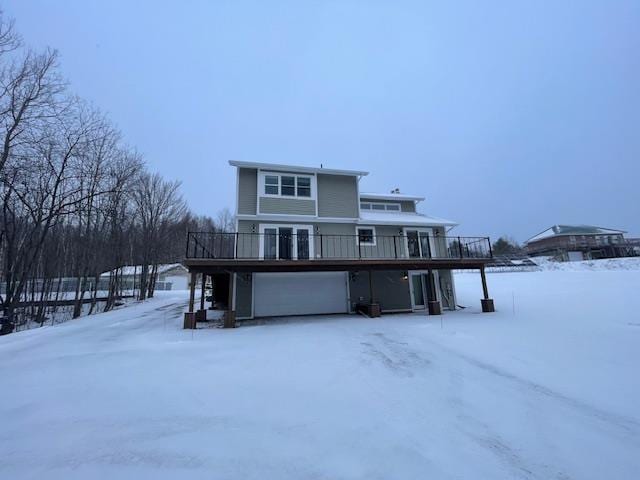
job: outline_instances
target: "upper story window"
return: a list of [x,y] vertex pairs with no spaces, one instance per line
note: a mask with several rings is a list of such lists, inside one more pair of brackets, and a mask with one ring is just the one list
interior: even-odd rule
[[310,176],[304,176],[281,174],[264,174],[262,177],[262,191],[264,195],[268,195],[288,197],[293,197],[312,198],[311,187],[312,181]]
[[359,207],[363,210],[384,211],[395,211],[397,212],[401,210],[401,207],[399,203],[385,203],[365,202],[361,202]]
[[275,195],[279,195],[279,176],[266,175],[265,178],[265,194]]

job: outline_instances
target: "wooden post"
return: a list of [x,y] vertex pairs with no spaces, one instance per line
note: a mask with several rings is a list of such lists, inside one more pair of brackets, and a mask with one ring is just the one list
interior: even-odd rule
[[183,329],[196,329],[196,314],[194,313],[195,291],[196,276],[197,276],[196,272],[190,272],[190,292],[188,310],[184,315],[184,320]]
[[214,310],[215,303],[215,294],[214,279],[214,275],[210,275],[209,278],[210,278],[211,286],[211,293],[210,310]]
[[200,310],[204,310],[205,308],[205,292],[206,276],[203,272],[203,274],[201,274],[201,293],[200,306]]
[[482,312],[487,313],[495,311],[494,302],[489,296],[487,284],[486,279],[484,265],[480,269],[483,291],[483,299],[481,299]]
[[193,313],[194,311],[195,293],[195,286],[196,282],[197,274],[196,272],[191,272],[190,279],[190,290],[189,305],[188,309],[189,313]]
[[441,307],[440,303],[437,299],[437,294],[435,284],[435,278],[431,269],[428,269],[427,277],[428,279],[428,287],[429,285],[427,303],[429,315],[441,315]]
[[227,310],[225,314],[224,323],[224,328],[235,328],[235,311],[233,307],[234,297],[234,273],[229,273],[229,284],[228,293],[229,291]]
[[367,310],[370,317],[375,318],[380,316],[380,305],[376,302],[375,297],[374,285],[373,278],[373,270],[368,270],[369,278],[370,300]]

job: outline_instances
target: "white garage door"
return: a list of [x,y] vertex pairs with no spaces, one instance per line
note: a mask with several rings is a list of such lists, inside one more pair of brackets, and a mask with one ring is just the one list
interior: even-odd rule
[[254,316],[274,316],[343,313],[347,313],[347,297],[346,276],[345,272],[315,272],[311,273],[270,273],[254,274]]

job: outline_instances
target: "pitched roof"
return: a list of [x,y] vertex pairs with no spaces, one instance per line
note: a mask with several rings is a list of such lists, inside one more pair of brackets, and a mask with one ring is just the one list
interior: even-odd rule
[[391,225],[414,226],[457,226],[457,223],[449,220],[416,213],[394,212],[393,213],[386,211],[382,212],[374,211],[361,211],[359,224],[368,225]]
[[403,201],[401,200],[410,201],[422,201],[426,198],[419,196],[401,194],[389,193],[385,194],[381,193],[366,193],[360,192],[360,199],[385,200],[390,200]]
[[[121,275],[125,276],[140,275],[142,269],[142,265],[130,266],[129,265],[120,267],[120,271]],[[162,264],[158,265],[157,273],[162,274],[174,269],[174,268],[181,267],[186,273],[187,269],[180,263],[174,263],[172,264]],[[106,277],[110,275],[111,271],[106,271],[101,274],[101,277]],[[114,268],[113,272],[116,272]]]
[[528,239],[524,244],[552,237],[572,235],[609,235],[622,234],[626,233],[625,231],[605,228],[588,225],[555,225]]
[[229,160],[229,165],[237,167],[258,169],[275,171],[296,172],[302,173],[336,175],[365,176],[370,172],[349,170],[311,167],[291,165],[266,163],[241,161],[235,160]]

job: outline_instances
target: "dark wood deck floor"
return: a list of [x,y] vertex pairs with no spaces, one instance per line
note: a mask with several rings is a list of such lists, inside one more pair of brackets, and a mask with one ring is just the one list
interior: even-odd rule
[[321,271],[350,271],[373,270],[425,270],[482,269],[491,259],[485,258],[441,259],[401,258],[399,259],[325,259],[303,260],[267,260],[245,259],[187,259],[182,262],[191,272],[210,274],[218,273],[245,272],[298,272]]

